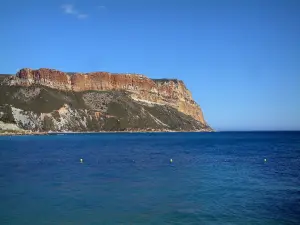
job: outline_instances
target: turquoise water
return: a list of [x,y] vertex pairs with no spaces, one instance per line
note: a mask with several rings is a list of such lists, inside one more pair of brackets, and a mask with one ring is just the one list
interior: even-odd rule
[[[300,224],[300,132],[220,132],[212,133],[98,134],[0,137],[0,224],[19,225],[63,224],[68,225],[117,224],[218,224]],[[82,157],[84,163],[79,163]],[[172,157],[173,163],[169,162]]]

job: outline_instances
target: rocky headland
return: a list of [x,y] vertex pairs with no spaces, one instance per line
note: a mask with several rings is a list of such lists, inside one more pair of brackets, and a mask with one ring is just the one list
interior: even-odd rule
[[15,128],[35,132],[42,132],[53,131],[57,132],[72,131],[78,132],[97,131],[213,131],[205,121],[201,108],[193,99],[190,92],[181,80],[173,79],[151,79],[141,74],[117,74],[105,72],[81,73],[67,73],[52,69],[43,68],[36,70],[26,68],[21,70],[15,75],[0,75],[0,130]]

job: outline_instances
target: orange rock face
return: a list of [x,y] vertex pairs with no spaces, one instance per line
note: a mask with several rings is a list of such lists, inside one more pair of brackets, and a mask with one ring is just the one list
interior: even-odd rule
[[80,73],[76,73],[71,75],[57,70],[41,68],[43,69],[34,70],[25,68],[20,70],[13,79],[9,79],[9,85],[19,85],[23,86],[38,85],[42,85],[61,90],[68,91],[73,91],[77,92],[91,90],[107,91],[120,90],[124,90],[130,93],[132,98],[137,101],[141,101],[151,104],[163,104],[171,106],[183,113],[191,116],[206,125],[202,111],[198,104],[196,104],[192,98],[191,94],[187,89],[182,81],[178,80],[170,80],[166,79],[160,80],[153,80],[143,75],[133,74],[114,74],[106,72]]
[[57,70],[49,69],[42,68],[38,70],[33,70],[26,68],[25,69],[21,69],[17,74],[17,78],[20,78],[15,80],[16,84],[20,84],[28,86],[34,84],[38,84],[51,87],[57,89],[69,90],[71,89],[70,76],[69,76],[65,73]]

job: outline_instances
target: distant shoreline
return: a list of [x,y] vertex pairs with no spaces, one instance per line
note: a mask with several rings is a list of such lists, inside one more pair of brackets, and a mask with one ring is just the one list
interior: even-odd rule
[[0,137],[3,136],[30,136],[51,135],[58,135],[79,134],[113,134],[126,133],[130,134],[131,133],[135,134],[140,133],[217,133],[215,132],[220,133],[218,132],[225,133],[257,133],[272,132],[276,133],[281,132],[300,132],[299,130],[289,130],[283,131],[279,130],[275,130],[267,131],[269,130],[263,131],[260,130],[256,131],[217,131],[213,130],[193,131],[167,131],[169,130],[161,131],[148,131],[144,130],[146,131],[100,131],[74,132],[8,132],[2,131],[2,134],[0,131]]
[[34,135],[58,135],[77,134],[92,134],[119,133],[199,133],[214,132],[216,131],[205,130],[185,131],[162,130],[161,130],[138,130],[134,131],[96,131],[76,132],[37,132],[23,131],[19,131],[11,132],[5,131],[0,133],[0,136],[15,136]]

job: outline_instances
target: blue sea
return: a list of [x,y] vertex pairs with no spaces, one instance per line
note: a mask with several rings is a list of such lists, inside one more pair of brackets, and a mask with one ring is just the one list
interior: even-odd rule
[[211,225],[248,224],[277,225],[300,224],[300,132],[217,132],[215,133],[131,133],[99,134],[71,134],[65,135],[0,137],[0,224],[17,225],[50,225],[54,224],[65,225],[140,224]]

